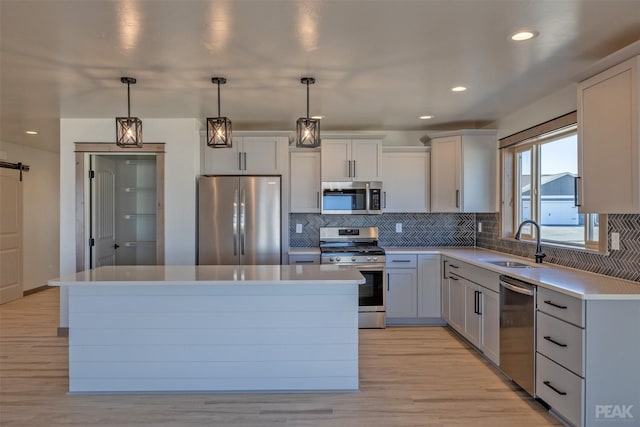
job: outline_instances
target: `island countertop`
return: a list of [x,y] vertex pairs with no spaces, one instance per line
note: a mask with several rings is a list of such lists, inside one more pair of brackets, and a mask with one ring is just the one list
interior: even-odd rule
[[341,285],[350,284],[355,285],[365,283],[365,279],[357,270],[346,266],[326,265],[248,265],[244,266],[222,265],[210,266],[164,265],[160,266],[104,266],[49,280],[49,286],[102,285],[127,286],[136,285],[244,285],[264,284],[269,285],[287,285],[291,284],[304,285]]

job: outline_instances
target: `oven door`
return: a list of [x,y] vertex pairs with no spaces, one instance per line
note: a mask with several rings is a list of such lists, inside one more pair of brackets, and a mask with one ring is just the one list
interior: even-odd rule
[[384,312],[386,305],[386,277],[384,265],[376,264],[368,264],[364,265],[353,265],[364,276],[366,283],[359,285],[359,312]]

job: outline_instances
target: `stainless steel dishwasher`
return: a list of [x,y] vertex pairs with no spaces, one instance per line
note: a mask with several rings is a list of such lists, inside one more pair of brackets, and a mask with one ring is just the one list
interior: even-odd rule
[[535,302],[536,286],[511,277],[501,275],[500,280],[500,369],[510,378],[532,396],[534,396],[535,389]]

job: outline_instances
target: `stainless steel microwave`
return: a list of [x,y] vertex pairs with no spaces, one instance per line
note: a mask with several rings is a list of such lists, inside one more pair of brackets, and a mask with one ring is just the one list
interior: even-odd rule
[[322,187],[321,210],[321,214],[382,214],[382,209],[381,204],[382,182],[376,181],[366,182],[348,181],[346,182],[323,182]]

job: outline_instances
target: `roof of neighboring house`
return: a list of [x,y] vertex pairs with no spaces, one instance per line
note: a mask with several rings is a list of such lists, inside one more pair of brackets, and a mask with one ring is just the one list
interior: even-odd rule
[[[568,172],[562,172],[562,173],[547,175],[542,175],[541,180],[541,186],[545,186],[556,181],[561,178],[569,176],[572,180],[576,175],[576,174]],[[520,177],[520,182],[525,185],[521,186],[523,194],[530,192],[530,183],[531,175],[524,175]]]

